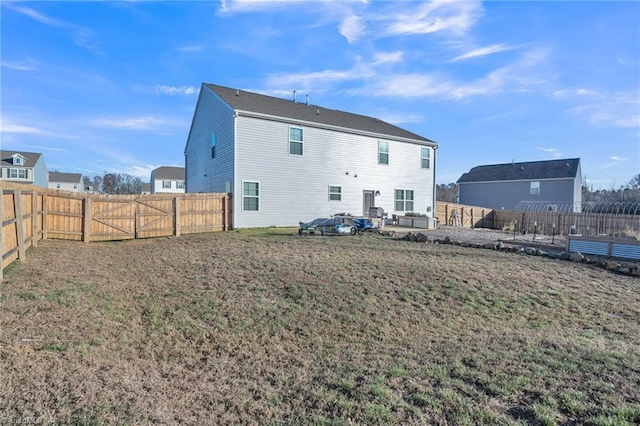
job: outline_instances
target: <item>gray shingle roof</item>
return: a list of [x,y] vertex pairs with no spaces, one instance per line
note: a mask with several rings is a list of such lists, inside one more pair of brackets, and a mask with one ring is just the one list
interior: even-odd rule
[[207,87],[233,108],[238,110],[303,121],[330,126],[334,126],[352,130],[410,139],[422,142],[436,143],[426,138],[375,118],[336,110],[328,109],[315,105],[283,99],[211,84],[203,83]]
[[456,183],[484,182],[497,181],[524,180],[571,178],[577,177],[580,158],[574,158],[572,159],[566,159],[530,162],[526,162],[476,166],[466,173],[465,172]]
[[[0,153],[0,164],[5,167],[9,166],[20,167],[34,167],[41,156],[41,154],[39,153],[20,151],[16,151],[2,150]],[[12,155],[17,153],[21,155],[26,158],[23,166],[14,166],[12,162]]]
[[73,173],[53,172],[49,172],[49,182],[72,183],[78,183],[83,184],[82,175],[79,173]]
[[183,180],[185,179],[185,168],[183,167],[162,166],[155,169],[152,172],[153,179]]

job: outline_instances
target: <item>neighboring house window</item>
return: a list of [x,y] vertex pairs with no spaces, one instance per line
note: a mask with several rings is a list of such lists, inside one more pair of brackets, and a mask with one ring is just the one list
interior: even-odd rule
[[289,153],[295,155],[303,155],[303,128],[289,127]]
[[11,168],[13,169],[9,169],[9,178],[26,179],[27,177],[27,170],[23,169],[19,169]]
[[185,182],[183,181],[178,181],[176,184],[176,188],[179,189],[184,189],[185,187]]
[[430,148],[426,147],[422,147],[421,162],[421,167],[424,169],[429,169],[430,167],[430,152],[431,152]]
[[385,165],[389,163],[389,147],[388,142],[379,141],[378,148],[378,152],[379,156],[378,163],[381,164],[385,164]]
[[551,204],[547,206],[547,211],[552,212],[557,212],[557,205],[553,205]]
[[339,186],[329,186],[329,200],[332,201],[341,201],[341,187]]
[[216,135],[214,132],[211,136],[211,158],[214,159],[216,158]]
[[18,156],[14,157],[14,164],[17,165],[23,165],[23,161],[22,157]]
[[171,187],[171,181],[167,180],[163,180],[162,183],[162,188],[165,189],[170,189]]
[[259,182],[243,182],[243,211],[259,211]]
[[540,182],[531,182],[530,185],[530,194],[540,194]]
[[56,186],[57,189],[60,189],[61,188],[61,184],[59,183],[57,183]]
[[0,178],[2,178],[2,173],[3,169],[1,167],[0,169]]
[[413,211],[414,207],[414,194],[413,190],[401,190],[395,189],[395,211]]
[[78,184],[74,184],[74,189],[77,189],[78,188]]

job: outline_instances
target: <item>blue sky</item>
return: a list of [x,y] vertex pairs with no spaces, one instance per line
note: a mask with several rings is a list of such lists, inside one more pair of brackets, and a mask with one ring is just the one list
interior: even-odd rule
[[597,188],[619,188],[640,172],[640,2],[604,2],[346,1],[288,1],[224,0],[193,2],[63,2],[1,1],[1,149],[43,152],[49,169],[91,175],[106,172],[128,173],[148,181],[152,168],[184,164],[183,152],[201,83],[205,82],[292,99],[295,88],[299,100],[308,95],[312,104],[380,118],[438,142],[437,183],[453,182],[475,165],[579,157],[588,183]]

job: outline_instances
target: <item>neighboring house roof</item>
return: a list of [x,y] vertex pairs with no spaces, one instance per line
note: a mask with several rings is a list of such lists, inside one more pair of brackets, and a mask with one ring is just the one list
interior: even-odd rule
[[[21,167],[34,167],[42,155],[39,153],[19,151],[0,150],[0,163],[2,166]],[[22,155],[25,159],[24,164],[19,166],[14,165],[12,161],[12,157],[15,153]]]
[[49,182],[72,183],[78,183],[82,181],[82,175],[79,173],[73,173],[53,172],[49,172]]
[[141,184],[141,191],[144,192],[150,192],[150,183],[146,183],[144,182],[142,183]]
[[421,141],[436,144],[433,141],[378,119],[366,116],[336,110],[328,109],[319,106],[264,95],[206,83],[205,85],[234,109],[239,111],[243,111],[296,120],[328,126],[332,126],[364,132],[390,136]]
[[185,178],[185,167],[179,167],[163,166],[153,170],[152,173],[154,179],[182,180],[186,179]]
[[514,163],[490,165],[483,165],[472,168],[469,172],[463,174],[456,183],[486,182],[497,181],[527,180],[573,178],[577,176],[580,158],[574,158],[572,159],[567,159],[543,161]]

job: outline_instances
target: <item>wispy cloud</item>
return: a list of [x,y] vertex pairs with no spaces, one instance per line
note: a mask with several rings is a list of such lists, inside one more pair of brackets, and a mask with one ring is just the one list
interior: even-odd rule
[[200,45],[187,45],[185,46],[181,46],[176,48],[175,50],[183,52],[197,52],[201,51],[205,48],[204,47]]
[[478,48],[464,54],[456,57],[450,61],[455,62],[467,59],[485,56],[497,53],[512,50],[516,47],[514,47],[502,44],[494,44],[494,45]]
[[640,127],[640,100],[632,95],[619,94],[615,95],[609,94],[601,94],[594,102],[577,106],[569,109],[570,113],[586,117],[592,126],[597,127],[607,127],[630,128]]
[[346,38],[349,43],[352,43],[356,41],[365,34],[366,27],[363,21],[360,17],[354,15],[350,15],[345,18],[340,24],[338,28],[341,34]]
[[150,116],[144,116],[140,117],[107,118],[94,119],[90,121],[90,124],[95,127],[128,130],[139,130],[144,131],[151,130],[161,134],[167,127],[175,127],[185,125],[180,121],[172,119],[161,118]]
[[21,2],[3,2],[3,6],[14,11],[24,15],[32,19],[45,25],[70,31],[74,44],[100,55],[104,54],[95,40],[96,38],[94,31],[88,28],[76,24],[50,17],[32,8],[21,5]]
[[611,156],[610,159],[614,161],[623,162],[627,160],[626,158],[615,156]]
[[0,62],[0,66],[10,69],[21,71],[33,71],[38,69],[39,63],[35,60],[26,56],[25,60],[16,62],[2,61]]
[[424,3],[402,3],[402,12],[393,14],[384,22],[383,27],[385,35],[394,35],[426,34],[444,31],[459,35],[465,34],[477,21],[483,15],[484,9],[479,1],[463,1],[437,0]]
[[43,135],[48,133],[42,129],[32,126],[12,123],[3,118],[2,121],[1,131],[4,135],[5,133],[9,134],[11,133],[24,134]]
[[154,92],[158,94],[173,95],[180,95],[178,94],[188,95],[199,94],[199,88],[192,86],[180,86],[180,87],[160,85],[156,85],[154,88]]
[[548,148],[536,146],[535,149],[538,150],[551,154],[553,154],[554,159],[555,158],[559,158],[563,156],[563,155],[558,149],[554,148]]

